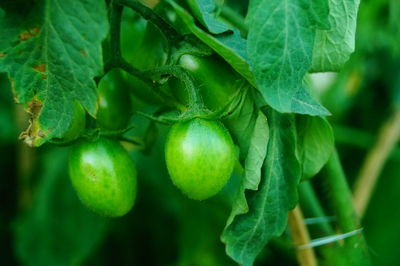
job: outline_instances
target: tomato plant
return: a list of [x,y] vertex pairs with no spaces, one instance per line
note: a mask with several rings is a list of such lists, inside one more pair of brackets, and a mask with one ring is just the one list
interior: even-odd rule
[[102,138],[95,141],[81,141],[73,146],[70,153],[69,164],[69,170],[72,183],[79,197],[84,204],[97,213],[107,216],[121,216],[125,214],[132,208],[136,195],[136,168],[132,160],[129,155],[117,141]]
[[0,179],[0,212],[2,260],[3,265],[195,265],[214,266],[237,265],[301,265],[348,266],[382,265],[397,266],[399,259],[397,249],[400,217],[390,203],[399,201],[400,76],[398,72],[400,59],[399,1],[365,0],[361,6],[359,0],[245,0],[241,1],[193,0],[43,0],[39,1],[3,0],[0,5],[0,165],[4,178]]

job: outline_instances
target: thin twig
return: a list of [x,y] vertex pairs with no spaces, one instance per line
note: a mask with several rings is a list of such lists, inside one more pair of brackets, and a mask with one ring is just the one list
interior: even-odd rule
[[[306,245],[310,243],[310,238],[308,230],[304,222],[304,218],[301,210],[298,204],[296,208],[289,212],[289,218],[288,222],[291,230],[294,243],[296,247]],[[296,253],[298,261],[301,266],[314,266],[318,265],[314,250],[311,246],[303,249],[296,249]]]
[[395,148],[400,136],[400,108],[393,113],[380,129],[377,140],[374,146],[367,155],[355,183],[353,196],[353,200],[356,210],[360,217],[364,215],[373,191],[384,165],[391,152]]

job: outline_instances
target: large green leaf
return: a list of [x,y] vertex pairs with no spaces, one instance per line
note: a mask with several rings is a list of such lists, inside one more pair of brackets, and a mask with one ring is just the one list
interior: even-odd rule
[[82,265],[85,259],[94,249],[99,243],[104,235],[107,222],[106,218],[101,217],[93,213],[83,206],[79,200],[70,183],[67,173],[67,149],[57,149],[46,153],[43,159],[43,167],[39,178],[39,182],[34,197],[33,203],[31,208],[18,218],[15,229],[15,247],[19,259],[25,265],[39,266],[42,265]]
[[327,0],[312,1],[308,0],[251,0],[247,19],[249,30],[247,48],[253,72],[256,80],[257,87],[260,91],[269,105],[280,112],[290,112],[314,115],[325,115],[330,113],[311,97],[303,83],[304,77],[311,65],[315,33],[315,29],[326,29],[329,24],[327,20],[328,15]]
[[334,144],[334,138],[332,129],[328,121],[322,117],[314,116],[316,117],[308,116],[297,116],[297,126],[299,155],[302,166],[302,180],[307,179],[316,175],[327,162],[333,152]]
[[254,126],[252,133],[249,140],[248,150],[244,164],[243,178],[236,194],[232,205],[232,209],[227,225],[231,223],[236,216],[248,212],[248,205],[245,193],[246,190],[257,190],[261,179],[261,170],[266,155],[269,138],[269,130],[267,118],[261,111],[259,111]]
[[262,169],[262,177],[258,191],[251,191],[246,194],[249,205],[249,212],[235,217],[233,221],[226,227],[222,237],[223,242],[225,242],[227,254],[240,264],[247,265],[252,265],[257,256],[272,237],[281,235],[286,228],[287,220],[287,212],[294,207],[297,201],[297,186],[301,176],[301,171],[299,162],[297,158],[296,143],[296,132],[294,115],[288,114],[281,114],[269,108],[266,112],[268,119],[270,131],[267,154]]
[[315,72],[338,71],[349,58],[355,47],[355,37],[357,17],[358,7],[361,0],[328,0],[330,10],[329,15],[329,19],[331,27],[330,29],[318,29],[316,32],[311,71]]
[[[2,44],[0,54],[0,72],[7,72],[12,81],[15,98],[18,102],[23,104],[32,115],[32,124],[26,135],[26,142],[31,145],[38,146],[55,137],[60,138],[67,130],[72,120],[74,100],[79,101],[92,116],[97,109],[94,77],[102,72],[102,57],[101,42],[105,38],[108,28],[106,10],[104,1],[90,0],[67,1],[57,0],[43,0],[37,2],[27,15],[17,17],[23,22],[18,31],[0,31],[8,36],[0,36],[0,38],[13,39],[12,46],[6,47]],[[15,19],[16,14],[5,8],[5,14],[1,22],[0,28],[5,27]]]

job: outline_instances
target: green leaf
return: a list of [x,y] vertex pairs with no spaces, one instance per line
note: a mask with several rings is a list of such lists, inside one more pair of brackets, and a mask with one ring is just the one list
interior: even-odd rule
[[70,183],[67,173],[67,149],[55,149],[46,153],[43,158],[43,168],[39,177],[39,182],[35,191],[32,207],[29,209],[18,218],[15,229],[15,242],[17,254],[23,265],[30,265],[34,266],[38,265],[82,265],[86,257],[90,254],[103,238],[106,228],[107,220],[91,212],[81,204]]
[[321,0],[316,1],[306,0],[252,0],[250,4],[247,19],[249,27],[247,50],[258,88],[269,105],[280,112],[290,112],[314,115],[326,115],[330,113],[311,97],[303,84],[303,80],[311,65],[315,32],[316,28],[326,28],[327,24],[323,17],[328,14],[321,14],[317,15],[320,10],[326,11],[327,0]]
[[[72,120],[74,100],[79,101],[92,116],[97,110],[94,76],[102,73],[102,56],[101,43],[107,33],[108,28],[105,3],[97,0],[78,1],[44,0],[37,3],[26,18],[21,18],[24,22],[23,28],[17,33],[13,31],[13,46],[0,51],[4,55],[0,59],[0,71],[8,73],[12,81],[15,97],[18,102],[23,104],[32,115],[32,124],[26,135],[25,141],[30,145],[39,146],[54,137],[61,138],[68,128]],[[6,20],[14,15],[14,13],[5,11]]]
[[325,118],[308,116],[298,116],[296,123],[297,127],[299,155],[302,166],[302,179],[304,180],[315,176],[327,162],[333,152],[334,144],[334,138],[332,129],[329,123]]
[[[19,13],[11,6],[6,5],[6,3],[0,3],[0,59],[5,55],[3,51],[11,45],[14,40],[15,36],[19,35],[24,19],[23,20],[24,14],[26,17],[26,8],[18,10]],[[7,16],[6,13],[6,9],[7,7]]]
[[252,84],[254,84],[253,74],[250,69],[248,62],[246,48],[246,40],[241,37],[239,30],[233,30],[214,36],[207,33],[197,26],[193,17],[184,9],[173,1],[169,0],[168,1],[176,13],[191,32],[193,34],[217,53],[223,58],[239,73]]
[[223,22],[218,19],[218,15],[219,8],[214,0],[187,0],[188,4],[191,10],[199,21],[213,34],[219,34],[227,31],[233,29]]
[[296,133],[294,116],[290,114],[281,114],[271,109],[267,109],[266,114],[268,118],[270,131],[267,154],[262,169],[262,179],[258,191],[251,191],[246,193],[249,206],[249,212],[235,217],[231,224],[226,227],[221,239],[226,245],[226,251],[237,263],[244,265],[252,265],[257,256],[272,237],[281,235],[286,228],[287,220],[287,211],[295,207],[297,200],[297,186],[301,176],[301,171],[296,152]]
[[329,18],[331,29],[317,29],[315,38],[314,49],[312,60],[312,64],[311,71],[314,72],[339,71],[340,69],[349,58],[355,47],[355,37],[357,17],[358,8],[360,1],[358,0],[328,0],[330,9]]
[[247,156],[244,163],[244,170],[242,182],[233,202],[232,209],[230,216],[227,222],[227,226],[232,222],[235,216],[248,212],[248,206],[247,201],[245,195],[245,190],[257,190],[261,179],[261,169],[266,155],[269,137],[269,130],[267,118],[265,116],[260,110],[257,116],[252,134],[250,140]]

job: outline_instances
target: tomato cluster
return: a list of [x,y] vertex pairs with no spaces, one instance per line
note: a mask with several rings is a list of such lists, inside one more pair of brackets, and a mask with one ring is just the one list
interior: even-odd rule
[[[200,112],[194,112],[190,102],[188,90],[182,81],[171,76],[166,86],[170,95],[188,109],[172,126],[168,135],[165,145],[165,159],[168,172],[174,185],[190,198],[198,200],[204,200],[217,194],[225,185],[231,176],[236,159],[235,146],[229,132],[217,117],[205,116]],[[72,183],[81,201],[90,209],[102,215],[114,217],[126,214],[132,207],[136,198],[137,176],[135,164],[129,154],[117,140],[103,135],[80,139],[72,146],[69,161],[69,170]],[[107,73],[100,81],[97,88],[98,104],[98,110],[96,114],[95,123],[100,130],[111,131],[122,131],[127,128],[133,113],[131,97],[135,97],[148,104],[164,105],[161,100],[151,96],[153,88],[127,73],[114,69]],[[179,59],[177,64],[192,75],[194,83],[208,113],[217,111],[227,105],[228,101],[237,91],[236,81],[242,79],[224,61],[214,55],[205,57],[184,54]],[[142,45],[139,49],[141,58],[150,58],[147,62],[141,60],[132,63],[138,68],[149,68],[156,67],[165,63],[165,56],[164,45],[151,45],[155,38],[159,40],[159,44],[165,43],[160,39],[160,32],[149,24],[143,38]],[[78,105],[77,113],[84,113],[82,107]],[[82,127],[82,122],[78,121],[73,127]]]

